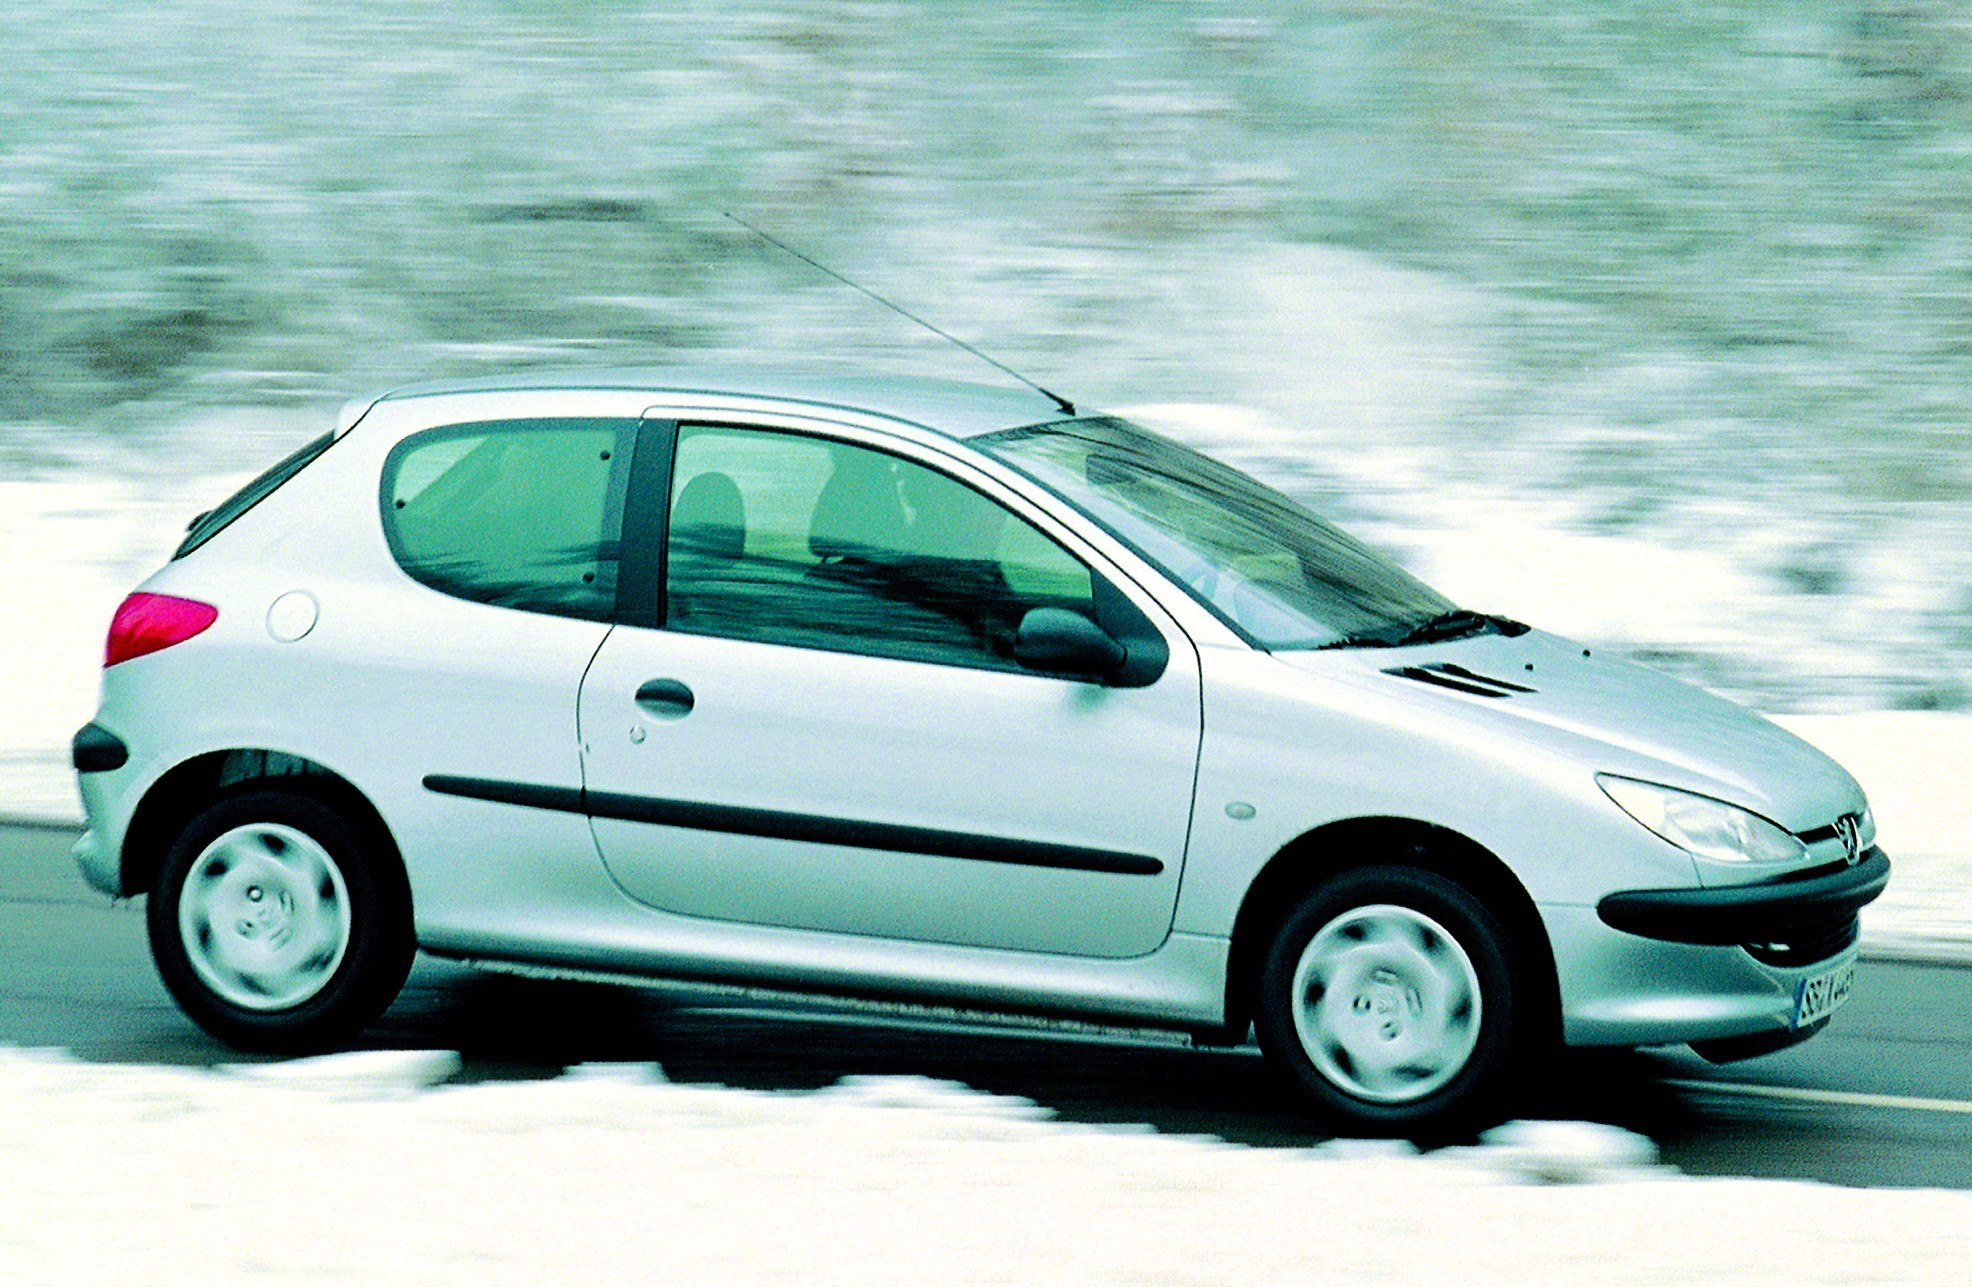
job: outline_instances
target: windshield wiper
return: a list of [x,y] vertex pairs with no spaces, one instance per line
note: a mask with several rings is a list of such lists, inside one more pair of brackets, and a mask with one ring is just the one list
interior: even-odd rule
[[1384,648],[1396,646],[1401,641],[1384,634],[1361,633],[1342,637],[1315,646],[1311,651],[1363,648]]
[[1414,627],[1397,642],[1397,646],[1441,641],[1493,630],[1503,633],[1522,633],[1508,628],[1518,624],[1466,609],[1454,609],[1437,615]]
[[1363,632],[1349,635],[1314,646],[1311,651],[1364,648],[1391,648],[1443,641],[1489,631],[1512,637],[1527,633],[1531,627],[1510,618],[1463,609],[1455,609],[1437,615],[1400,633],[1380,632]]

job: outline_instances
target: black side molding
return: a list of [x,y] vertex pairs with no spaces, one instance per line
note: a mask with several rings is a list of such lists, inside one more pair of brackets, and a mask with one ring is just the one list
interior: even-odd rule
[[582,789],[442,775],[427,775],[422,781],[423,787],[435,793],[570,813],[584,813]]
[[1596,906],[1601,920],[1616,929],[1654,939],[1692,944],[1721,945],[1784,941],[1854,917],[1858,910],[1882,894],[1890,875],[1890,861],[1880,848],[1870,848],[1854,866],[1821,875],[1741,886],[1623,891],[1604,896]]
[[1014,865],[1153,877],[1165,870],[1161,859],[1146,855],[877,822],[842,819],[778,811],[444,775],[428,775],[422,785],[436,793],[588,815],[601,818],[724,833]]
[[80,729],[72,738],[72,762],[76,771],[85,773],[113,771],[124,766],[129,760],[128,748],[119,737],[91,721]]

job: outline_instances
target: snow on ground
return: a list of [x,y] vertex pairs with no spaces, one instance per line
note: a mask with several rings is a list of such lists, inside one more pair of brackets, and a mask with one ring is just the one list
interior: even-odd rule
[[[1816,598],[1782,595],[1713,552],[1579,530],[1567,501],[1429,487],[1429,459],[1397,447],[1330,457],[1265,415],[1222,406],[1134,407],[1129,413],[1270,477],[1307,480],[1311,454],[1335,494],[1366,508],[1348,526],[1402,553],[1410,565],[1461,602],[1521,617],[1563,634],[1642,652],[1664,647],[1746,653],[1756,633],[1787,664],[1838,676],[1869,661],[1815,644]],[[69,737],[93,713],[104,631],[120,596],[165,559],[190,516],[214,504],[262,463],[316,430],[289,412],[176,431],[190,460],[211,460],[214,441],[232,443],[225,469],[159,463],[120,472],[90,461],[0,485],[0,597],[16,614],[0,631],[0,816],[74,820],[80,815],[66,752]],[[1972,954],[1972,713],[1915,711],[1775,715],[1780,722],[1838,758],[1868,790],[1896,874],[1888,894],[1864,914],[1865,939],[1876,949]]]
[[1960,1284],[1972,1249],[1972,1193],[1848,1189],[1797,1182],[1685,1178],[1656,1164],[1649,1140],[1588,1123],[1510,1123],[1478,1147],[1420,1155],[1403,1143],[1336,1142],[1302,1150],[1253,1150],[1210,1139],[1056,1122],[1037,1105],[916,1078],[852,1079],[820,1092],[767,1092],[668,1084],[654,1065],[587,1066],[549,1082],[444,1085],[457,1060],[443,1052],[357,1055],[221,1071],[91,1065],[53,1054],[0,1048],[0,1102],[36,1106],[0,1118],[0,1279],[10,1283],[676,1282],[929,1283],[1489,1283]]

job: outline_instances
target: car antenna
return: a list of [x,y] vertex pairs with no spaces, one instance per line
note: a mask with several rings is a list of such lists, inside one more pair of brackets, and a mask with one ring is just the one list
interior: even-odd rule
[[1055,402],[1064,414],[1072,416],[1077,413],[1072,402],[1031,380],[1009,366],[888,299],[859,284],[728,211],[721,211],[722,215],[764,241],[946,340]]

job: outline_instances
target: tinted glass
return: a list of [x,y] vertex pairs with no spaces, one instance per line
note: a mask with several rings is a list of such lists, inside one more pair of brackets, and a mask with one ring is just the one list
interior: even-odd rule
[[635,421],[543,420],[482,423],[450,427],[416,435],[392,450],[382,481],[384,525],[393,553],[408,575],[446,594],[495,605],[596,620],[609,618],[615,601],[621,509]]
[[1015,466],[1101,522],[1262,648],[1315,648],[1347,639],[1393,640],[1455,606],[1390,561],[1292,501],[1232,468],[1114,418],[1095,418],[1008,431],[971,440],[973,444]]
[[1050,539],[982,494],[938,472],[885,453],[793,434],[684,425],[680,433],[673,478],[666,582],[667,626],[702,634],[1014,671],[1013,642],[1020,620],[1034,606],[1059,606],[1094,616],[1090,570]]

